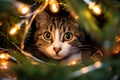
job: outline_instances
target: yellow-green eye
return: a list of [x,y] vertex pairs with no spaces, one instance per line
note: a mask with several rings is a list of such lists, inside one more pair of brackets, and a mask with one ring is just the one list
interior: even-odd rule
[[52,34],[51,33],[47,31],[48,32],[45,32],[43,36],[44,36],[44,39],[49,40],[53,39],[52,38]]
[[73,38],[73,34],[69,32],[66,32],[64,35],[64,41],[69,41]]

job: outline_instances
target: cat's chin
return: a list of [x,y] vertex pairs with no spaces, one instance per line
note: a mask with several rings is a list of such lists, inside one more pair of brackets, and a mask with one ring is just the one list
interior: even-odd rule
[[65,57],[61,56],[54,56],[53,58],[57,60],[63,59]]

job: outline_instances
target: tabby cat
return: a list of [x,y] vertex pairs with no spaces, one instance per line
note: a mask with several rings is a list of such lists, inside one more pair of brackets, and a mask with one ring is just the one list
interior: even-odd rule
[[74,60],[78,61],[81,60],[83,52],[81,49],[81,48],[84,44],[85,40],[85,36],[80,27],[78,23],[71,15],[68,11],[67,11],[64,10],[57,13],[52,13],[49,11],[45,11],[37,15],[35,20],[36,24],[36,30],[34,35],[34,39],[36,48],[41,52],[39,53],[32,53],[37,57],[39,57],[41,53],[48,57],[56,60],[60,60],[62,62],[60,63],[70,64],[68,63]]

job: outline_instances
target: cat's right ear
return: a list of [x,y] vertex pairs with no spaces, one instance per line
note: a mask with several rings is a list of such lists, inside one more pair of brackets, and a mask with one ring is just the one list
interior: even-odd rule
[[48,13],[45,11],[42,12],[37,14],[36,18],[35,19],[37,29],[38,28],[43,26],[48,22],[49,18],[50,18]]

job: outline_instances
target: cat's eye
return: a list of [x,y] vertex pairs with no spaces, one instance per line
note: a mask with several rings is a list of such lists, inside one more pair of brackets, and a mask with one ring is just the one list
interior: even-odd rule
[[66,32],[64,35],[64,41],[68,41],[72,39],[73,38],[73,34],[70,32]]
[[44,39],[49,40],[53,39],[52,38],[52,37],[51,33],[47,31],[48,32],[45,32],[43,36],[44,36]]

